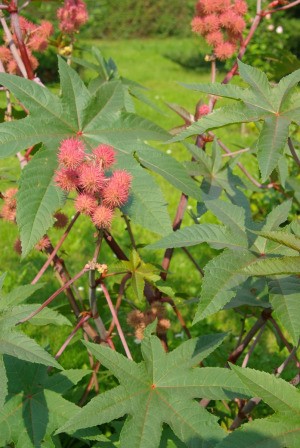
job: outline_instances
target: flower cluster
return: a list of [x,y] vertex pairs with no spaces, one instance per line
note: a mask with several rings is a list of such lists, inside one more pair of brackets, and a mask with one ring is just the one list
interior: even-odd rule
[[[26,46],[29,59],[33,70],[35,70],[38,66],[38,61],[32,52],[44,52],[48,45],[48,38],[52,35],[53,31],[53,27],[51,23],[47,21],[42,21],[40,25],[35,24],[31,22],[24,17],[20,16],[19,21],[20,28],[22,32],[23,39]],[[6,39],[6,46],[0,46],[0,58],[4,65],[7,72],[14,74],[18,73],[18,69],[16,61],[13,57],[11,52],[8,47],[10,42]],[[17,40],[15,35],[13,33],[13,38],[17,46],[18,46]]]
[[203,36],[208,44],[213,47],[214,55],[221,60],[226,60],[234,54],[237,48],[237,45],[241,38],[241,34],[246,25],[244,18],[247,11],[247,4],[245,0],[198,0],[196,7],[196,15],[193,19],[191,25],[194,32]]
[[134,310],[129,313],[127,317],[127,322],[135,331],[135,335],[138,340],[142,340],[144,336],[144,332],[145,328],[157,318],[158,322],[157,327],[157,335],[164,335],[170,327],[170,321],[165,317],[166,313],[164,305],[159,302],[153,302],[150,308],[143,312],[138,310]]
[[132,178],[130,174],[123,170],[115,170],[110,177],[107,177],[105,171],[111,168],[115,161],[115,150],[109,145],[102,144],[93,149],[92,154],[87,154],[83,143],[78,138],[69,138],[61,142],[58,154],[58,158],[60,165],[55,175],[55,183],[62,189],[67,192],[76,191],[75,207],[76,211],[89,216],[97,228],[102,229],[108,229],[111,225],[114,214],[114,209],[123,205],[127,202]]
[[88,19],[88,15],[86,5],[84,1],[80,0],[65,0],[63,7],[58,9],[57,14],[58,19],[60,22],[59,27],[61,31],[65,34],[72,34],[78,31],[81,26],[85,24]]

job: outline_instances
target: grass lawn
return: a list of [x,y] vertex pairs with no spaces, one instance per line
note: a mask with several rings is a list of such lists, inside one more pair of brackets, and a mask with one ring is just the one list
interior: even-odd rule
[[[166,106],[166,102],[177,103],[193,113],[196,103],[202,97],[198,93],[184,88],[177,82],[192,83],[201,83],[210,81],[209,63],[206,70],[194,70],[186,69],[167,58],[166,54],[174,53],[195,52],[199,43],[193,39],[153,39],[145,40],[84,42],[87,49],[92,45],[97,46],[106,58],[112,57],[117,64],[120,75],[140,83],[148,89],[147,95],[162,110],[162,114],[142,103],[136,103],[138,113],[168,129],[182,124],[181,119]],[[17,285],[29,283],[43,264],[45,259],[43,255],[34,251],[22,262],[13,249],[14,242],[17,236],[17,228],[13,225],[0,220],[0,243],[1,271],[8,271],[5,288],[10,289]],[[189,324],[194,316],[195,304],[185,305],[185,298],[199,298],[201,277],[185,254],[180,250],[176,250],[171,266],[169,278],[178,294],[178,303]],[[93,255],[94,229],[84,217],[78,220],[69,238],[65,242],[61,256],[65,258],[70,274],[74,276]],[[216,330],[236,333],[240,325],[241,316],[232,311],[225,315],[223,311],[191,329],[193,334],[209,333]],[[274,358],[272,352],[277,351],[275,338],[267,334],[253,359],[256,363],[256,367],[264,366],[272,360],[271,369],[280,364],[280,360],[287,356],[284,350]],[[27,329],[29,334],[34,335],[38,334],[38,338],[43,345],[50,345],[52,353],[56,352],[70,331],[70,327],[59,331],[53,328],[44,328],[42,332],[37,332],[36,328],[28,325]],[[1,162],[0,191],[12,185],[19,174],[18,162],[14,159]],[[62,357],[62,362],[65,367],[74,367],[83,363],[88,364],[88,360],[82,357],[79,343],[75,342],[68,350],[67,355]],[[180,194],[160,178],[154,175],[158,180],[167,201],[171,218],[175,215]],[[46,285],[40,294],[35,295],[34,300],[44,301],[59,285],[49,269],[44,277]],[[129,254],[130,242],[126,233],[124,222],[121,217],[113,225],[112,233],[116,235],[118,240]],[[202,268],[215,252],[204,244],[189,249]],[[158,146],[161,150],[166,151],[179,160],[189,160],[190,156],[181,144]],[[241,128],[236,126],[230,131],[222,131],[221,135],[225,142],[231,144],[233,149],[241,142]],[[145,244],[158,238],[133,224],[133,229],[138,243]],[[180,336],[181,330],[170,309],[169,316],[173,321],[171,344],[176,344],[179,339],[174,339],[174,333]],[[163,251],[154,254],[141,250],[141,255],[147,257],[145,261],[160,263]],[[109,264],[116,260],[104,245],[100,261]],[[132,307],[130,293],[124,309],[120,314],[126,331],[130,331],[124,322],[127,312]],[[76,283],[81,288],[85,304],[87,302],[87,278]],[[216,356],[216,361],[222,364],[226,356],[226,349],[221,349]],[[242,135],[243,145],[249,145],[255,138],[255,132],[254,136]],[[55,243],[60,237],[60,231],[50,230],[50,235]],[[72,201],[68,200],[66,208],[69,217],[73,215]],[[110,316],[101,297],[104,320]],[[56,306],[64,306],[65,298],[61,295],[56,301]],[[187,212],[182,225],[188,225],[193,222]],[[87,82],[93,73],[84,72],[84,77]],[[259,361],[263,350],[267,350],[264,359]],[[217,72],[217,79],[221,80],[224,74]],[[235,336],[231,336],[228,340],[232,346]],[[191,201],[189,207],[195,208],[195,201]],[[199,63],[203,63],[199,56]],[[202,95],[204,101],[208,100]]]

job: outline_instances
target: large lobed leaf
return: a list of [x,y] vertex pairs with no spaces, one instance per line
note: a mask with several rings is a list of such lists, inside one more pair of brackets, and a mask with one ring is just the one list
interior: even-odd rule
[[[17,221],[20,228],[23,255],[27,255],[34,245],[53,223],[53,212],[62,206],[63,196],[54,185],[52,179],[56,165],[56,154],[59,142],[68,137],[80,136],[90,150],[100,143],[112,144],[120,155],[128,157],[125,165],[132,165],[133,176],[137,175],[132,184],[131,204],[127,206],[126,211],[134,220],[158,234],[163,235],[171,231],[171,224],[166,205],[159,187],[148,174],[136,161],[134,154],[139,149],[146,147],[144,140],[166,140],[170,135],[155,124],[132,113],[126,112],[126,97],[124,87],[121,81],[114,80],[100,84],[92,93],[87,89],[76,72],[59,57],[59,69],[61,81],[61,97],[57,96],[41,86],[31,81],[7,74],[0,74],[0,83],[8,88],[30,111],[30,115],[24,119],[0,125],[0,157],[6,157],[35,144],[43,143],[47,149],[37,152],[22,174],[18,203]],[[173,167],[169,173],[153,161],[153,149],[149,148],[148,152],[143,153],[145,165],[149,162],[156,171],[173,181],[177,188],[186,188],[188,192],[199,196],[197,184],[191,180],[183,168],[170,157],[165,155]]]
[[77,410],[77,406],[63,398],[62,395],[81,380],[90,371],[82,370],[73,370],[57,373],[51,376],[48,376],[46,367],[39,365],[35,365],[7,356],[4,360],[5,367],[9,378],[8,385],[8,394],[7,399],[4,405],[0,410],[0,442],[2,447],[12,443],[15,448],[49,447],[57,446],[58,440],[53,434],[58,427],[71,416],[76,414]]
[[22,255],[26,256],[32,248],[55,222],[53,215],[55,211],[63,206],[65,199],[65,195],[62,190],[55,186],[52,178],[57,165],[56,153],[52,150],[41,150],[35,156],[31,162],[22,171],[17,199],[17,221],[20,232],[20,236],[22,244]]
[[[227,399],[236,396],[248,396],[248,389],[243,387],[237,377],[226,369],[215,368],[193,368],[201,358],[201,341],[189,340],[171,353],[165,353],[158,338],[149,333],[155,328],[152,324],[146,331],[142,346],[143,361],[137,364],[106,347],[89,343],[85,343],[89,350],[116,376],[120,383],[117,387],[95,398],[67,423],[60,428],[59,432],[71,432],[80,428],[91,427],[129,414],[121,433],[120,440],[120,448],[135,447],[159,448],[163,422],[167,423],[179,439],[189,447],[199,447],[206,448],[213,447],[226,435],[217,423],[217,419],[196,403],[192,398],[201,397],[217,399]],[[220,344],[220,336],[214,335],[207,339],[203,347],[202,358]]]
[[217,448],[248,448],[252,447],[263,448],[298,448],[300,443],[300,391],[285,381],[277,378],[270,374],[252,369],[244,369],[233,365],[232,368],[240,378],[243,383],[250,389],[254,396],[260,397],[277,412],[270,417],[263,419],[258,419],[244,425],[239,429],[235,431],[217,445]]
[[270,302],[274,310],[277,317],[286,330],[287,330],[291,337],[295,346],[297,346],[300,335],[300,310],[299,301],[300,279],[298,276],[277,276],[269,281],[268,287],[269,285]]
[[[19,287],[7,294],[0,293],[0,377],[1,379],[0,408],[7,393],[6,384],[7,380],[6,376],[5,367],[3,361],[3,355],[9,355],[23,360],[55,367],[61,369],[59,364],[50,354],[37,344],[34,340],[17,330],[15,326],[19,320],[27,316],[29,312],[36,308],[36,305],[19,305],[23,302],[43,285],[27,285]],[[41,316],[37,323],[55,323],[61,325],[69,324],[68,320],[61,316],[56,312],[52,310],[45,310],[46,312]]]
[[214,84],[189,85],[186,87],[207,93],[240,101],[236,106],[226,106],[216,110],[201,119],[182,132],[179,136],[174,137],[171,141],[179,141],[192,135],[199,134],[234,123],[264,121],[261,129],[257,144],[259,168],[261,172],[262,180],[265,181],[277,165],[286,145],[289,132],[289,127],[292,122],[299,123],[300,118],[299,97],[295,98],[291,97],[294,87],[300,80],[300,71],[298,70],[280,81],[277,86],[271,86],[265,74],[260,70],[238,61],[240,77],[251,87],[247,89],[232,85]]
[[227,250],[210,261],[204,268],[204,275],[198,308],[194,320],[195,323],[204,318],[215,313],[224,307],[236,294],[236,287],[244,282],[247,278],[247,274],[242,270],[243,266],[249,266],[258,258],[250,252],[245,250],[237,251]]

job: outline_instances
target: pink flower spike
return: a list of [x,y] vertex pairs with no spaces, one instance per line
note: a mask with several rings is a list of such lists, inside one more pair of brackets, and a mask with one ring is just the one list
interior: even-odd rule
[[92,151],[94,156],[97,163],[101,165],[104,170],[108,169],[110,167],[114,164],[115,160],[115,151],[113,147],[109,145],[103,144],[102,144],[98,146]]
[[84,193],[78,195],[76,199],[74,204],[76,211],[86,215],[92,215],[96,209],[98,205],[97,199],[94,196]]
[[92,216],[92,220],[93,222],[96,226],[97,227],[101,229],[108,229],[110,228],[113,217],[114,214],[112,209],[107,207],[103,205],[101,205],[97,207]]
[[78,176],[76,171],[68,168],[62,168],[58,170],[57,169],[54,179],[55,183],[63,190],[69,192],[76,189],[78,186]]
[[106,182],[106,179],[102,170],[95,166],[87,163],[83,163],[80,167],[79,172],[79,184],[83,189],[85,193],[93,194],[99,192],[104,186]]
[[60,146],[58,154],[58,158],[59,162],[67,168],[73,169],[79,166],[83,161],[85,156],[84,145],[81,141],[75,138],[70,138],[63,140],[60,144]]

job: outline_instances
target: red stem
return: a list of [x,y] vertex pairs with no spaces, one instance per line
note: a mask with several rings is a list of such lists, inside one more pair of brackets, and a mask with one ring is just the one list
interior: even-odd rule
[[36,276],[32,281],[31,284],[36,284],[53,260],[58,251],[67,237],[70,231],[80,214],[81,213],[77,212],[70,223],[66,230],[62,236],[54,249],[45,263]]
[[128,346],[122,329],[116,313],[114,307],[107,289],[103,283],[101,283],[101,287],[105,296],[106,299],[112,315],[114,321],[117,328],[118,332],[120,338],[126,354],[128,358],[132,360],[133,359]]
[[66,289],[73,283],[87,272],[90,268],[85,266],[82,270],[66,283],[49,297],[41,306],[27,317],[23,319],[20,320],[17,325],[18,325],[27,321],[33,317],[41,311],[55,299],[60,293]]
[[88,321],[89,320],[91,316],[89,315],[84,315],[79,321],[64,343],[58,351],[56,355],[55,354],[55,359],[58,359],[62,354],[72,339],[80,328],[83,327],[84,323]]

